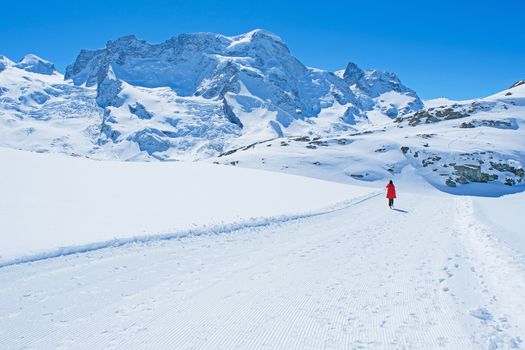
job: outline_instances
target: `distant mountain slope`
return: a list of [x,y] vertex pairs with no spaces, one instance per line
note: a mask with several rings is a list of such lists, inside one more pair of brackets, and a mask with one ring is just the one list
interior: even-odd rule
[[362,69],[352,62],[343,70],[332,72],[307,67],[294,57],[282,39],[269,31],[256,30],[233,37],[210,33],[182,34],[159,44],[152,44],[129,35],[107,43],[106,48],[81,51],[74,63],[67,67],[65,77],[57,72],[53,64],[34,55],[27,55],[18,64],[0,55],[0,146],[43,152],[61,152],[101,159],[142,160],[206,160],[303,174],[345,182],[355,179],[371,181],[395,176],[409,165],[435,186],[452,192],[467,193],[482,191],[471,183],[482,183],[484,191],[495,193],[519,190],[523,184],[524,142],[523,132],[525,84],[520,80],[509,89],[487,98],[465,101],[452,101],[444,98],[424,102],[393,73]]
[[63,76],[57,72],[52,64],[33,55],[28,55],[17,64],[0,55],[0,145],[9,147],[41,152],[53,151],[74,154],[93,155],[97,147],[97,142],[100,132],[100,124],[103,113],[103,109],[98,106],[95,100],[96,92],[94,88],[77,87],[69,83],[63,81]]
[[[33,55],[28,55],[17,64],[9,63],[5,65],[5,73],[0,73],[0,86],[11,91],[8,108],[0,108],[4,119],[18,118],[17,129],[36,128],[31,120],[34,116],[17,107],[25,102],[23,93],[16,95],[12,90],[14,86],[26,86],[26,90],[37,89],[26,80],[39,81],[42,88],[31,92],[38,105],[35,110],[48,109],[46,115],[57,116],[64,113],[62,106],[54,104],[54,95],[44,91],[60,84],[64,88],[91,101],[95,90],[97,104],[84,112],[83,118],[89,124],[96,115],[98,122],[84,140],[73,140],[69,136],[66,148],[71,152],[106,158],[133,159],[198,159],[217,155],[234,147],[264,139],[299,134],[330,135],[359,129],[359,124],[368,123],[368,113],[376,110],[387,118],[394,118],[423,108],[422,102],[413,91],[403,85],[394,74],[371,70],[363,71],[351,62],[342,75],[308,67],[292,56],[288,48],[277,35],[263,30],[255,30],[242,35],[231,37],[210,33],[181,34],[160,44],[150,44],[131,35],[108,42],[104,49],[82,50],[74,63],[67,67],[64,83],[58,83],[59,75],[52,64]],[[47,138],[32,143],[24,141],[19,148],[60,150]],[[92,146],[91,150],[74,147],[79,143]],[[5,80],[2,75],[9,75],[12,79]]]
[[249,167],[261,168],[306,175],[341,182],[348,182],[354,179],[366,181],[385,180],[396,177],[402,172],[411,167],[431,184],[445,191],[460,194],[475,194],[491,196],[525,190],[525,132],[525,84],[514,84],[512,88],[482,99],[466,101],[448,101],[444,99],[432,102],[431,107],[405,115],[388,124],[365,126],[358,132],[341,134],[328,137],[291,137],[271,140],[230,151],[217,158],[216,162]]

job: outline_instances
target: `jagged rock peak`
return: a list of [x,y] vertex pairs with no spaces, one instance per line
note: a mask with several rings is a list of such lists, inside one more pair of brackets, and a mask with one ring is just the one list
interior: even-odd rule
[[112,64],[116,76],[132,84],[148,87],[169,86],[174,88],[183,95],[193,94],[200,82],[203,75],[207,73],[214,66],[220,67],[219,61],[232,60],[239,60],[244,57],[262,64],[270,59],[284,61],[291,61],[290,52],[279,36],[264,30],[258,29],[247,33],[231,37],[219,34],[202,32],[198,33],[182,34],[173,37],[160,44],[154,44],[138,39],[133,35],[125,36],[112,41],[108,41],[104,49],[92,50],[82,50],[73,64],[68,66],[66,70],[65,79],[72,79],[77,86],[85,83],[89,87],[101,81],[100,74],[104,72],[108,64]]
[[364,77],[364,71],[356,64],[352,62],[349,62],[343,74],[343,78],[347,84],[351,85],[355,84]]
[[[375,103],[374,99],[387,92],[393,91],[408,95],[413,99],[404,99],[403,105],[397,104],[393,107],[385,101],[389,115],[397,116],[398,112],[408,111],[406,104],[411,103],[411,109],[422,107],[422,103],[412,91],[404,86],[394,74],[371,70],[363,70],[354,63],[349,63],[343,75],[307,67],[294,57],[280,37],[266,30],[257,29],[244,34],[232,36],[203,32],[177,35],[159,44],[149,43],[130,35],[108,42],[105,48],[97,50],[82,50],[74,63],[66,69],[65,79],[72,79],[75,85],[97,86],[97,102],[103,107],[119,105],[120,81],[133,86],[148,88],[168,87],[180,97],[199,96],[208,99],[222,99],[230,95],[238,96],[244,88],[243,95],[252,95],[252,101],[239,97],[238,108],[250,109],[262,102],[278,113],[276,120],[286,128],[295,120],[318,116],[322,110],[333,106],[351,104],[361,111],[373,109]],[[367,117],[362,113],[352,113],[352,115]]]
[[403,85],[398,77],[395,73],[372,69],[362,70],[356,63],[349,62],[342,76],[346,83],[350,85],[357,84],[357,88],[372,94],[377,95],[386,91],[390,91],[391,90],[399,92],[410,92],[412,91]]
[[284,45],[284,43],[278,35],[263,29],[256,29],[247,33],[235,36],[229,36],[208,32],[184,33],[173,37],[160,44],[153,44],[138,38],[134,35],[127,35],[114,40],[109,40],[106,44],[106,49],[112,50],[120,50],[124,49],[146,47],[166,49],[171,48],[175,45],[190,46],[185,49],[202,50],[217,50],[229,48],[241,43],[258,43],[267,41]]
[[138,41],[145,43],[145,41],[137,39],[138,38],[134,35],[133,34],[129,35],[123,36],[113,41],[112,40],[108,40],[106,44],[107,47],[114,45],[122,44],[131,43]]

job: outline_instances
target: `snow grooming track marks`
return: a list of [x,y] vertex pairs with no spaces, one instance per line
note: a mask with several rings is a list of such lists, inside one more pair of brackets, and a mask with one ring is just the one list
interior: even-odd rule
[[156,234],[126,238],[117,238],[109,241],[97,242],[85,245],[67,247],[63,247],[49,251],[33,255],[4,260],[0,260],[0,269],[12,265],[27,263],[64,256],[88,252],[101,249],[118,247],[134,243],[138,244],[162,240],[180,239],[188,237],[211,235],[216,235],[234,232],[242,229],[263,227],[286,222],[327,214],[335,211],[342,210],[374,197],[378,196],[384,192],[380,191],[341,202],[319,210],[310,212],[292,215],[286,215],[262,218],[254,218],[228,224],[222,224],[186,230],[182,230],[174,233],[162,234]]
[[[455,197],[405,194],[398,202],[408,215],[389,210],[382,196],[372,197],[355,205],[321,215],[264,226],[245,228],[222,235],[189,236],[183,239],[159,240],[49,259],[33,263],[6,266],[0,272],[0,325],[0,348],[15,349],[100,348],[129,350],[143,348],[212,349],[255,348],[286,349],[477,349],[489,347],[495,327],[491,327],[489,313],[493,320],[499,320],[502,298],[486,304],[477,298],[481,279],[469,267],[481,271],[485,268],[470,255],[470,242],[462,239],[466,234],[454,219],[456,211]],[[509,329],[503,329],[509,340],[520,341]],[[515,317],[509,317],[508,325],[519,324]]]

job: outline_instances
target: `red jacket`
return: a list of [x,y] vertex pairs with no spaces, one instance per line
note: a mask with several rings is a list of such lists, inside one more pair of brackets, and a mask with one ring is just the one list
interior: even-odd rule
[[386,187],[387,188],[387,192],[386,197],[389,199],[395,199],[396,197],[396,192],[395,187],[394,185],[389,183]]

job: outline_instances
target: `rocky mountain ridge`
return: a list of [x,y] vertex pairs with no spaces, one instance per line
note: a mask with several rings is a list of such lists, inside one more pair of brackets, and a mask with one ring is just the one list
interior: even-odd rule
[[[27,55],[18,64],[0,55],[0,134],[3,146],[42,152],[56,151],[102,159],[139,160],[204,160],[293,172],[345,182],[354,179],[369,181],[394,176],[408,166],[412,166],[431,183],[451,189],[472,183],[499,183],[514,186],[522,185],[523,143],[520,138],[524,115],[525,86],[521,80],[503,92],[486,98],[469,101],[436,101],[426,104],[393,73],[361,68],[350,62],[344,70],[332,72],[307,67],[294,57],[280,37],[263,29],[232,37],[210,33],[182,34],[155,45],[129,35],[110,42],[102,49],[81,51],[74,63],[67,67],[65,77],[52,64],[34,55]],[[490,142],[473,141],[483,134]],[[281,151],[267,153],[278,145]],[[307,138],[306,153],[301,149]],[[511,143],[500,141],[510,136]],[[315,163],[315,170],[308,170],[310,165]]]

